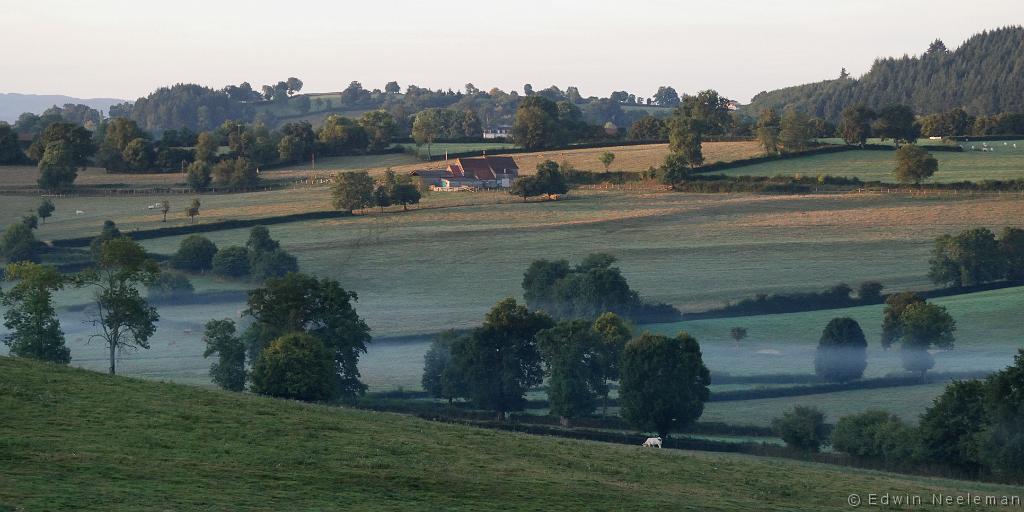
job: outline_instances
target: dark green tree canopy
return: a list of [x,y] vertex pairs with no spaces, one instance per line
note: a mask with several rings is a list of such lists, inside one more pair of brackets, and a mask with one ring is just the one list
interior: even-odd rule
[[201,272],[211,270],[213,266],[213,260],[218,250],[215,244],[207,238],[203,236],[194,234],[188,236],[182,240],[177,251],[171,260],[171,266],[178,269],[195,272]]
[[867,365],[867,342],[864,334],[859,324],[850,317],[833,318],[827,325],[821,335],[815,359],[815,371],[818,376],[829,382],[844,382],[861,378]]
[[671,431],[677,431],[691,424],[699,418],[709,397],[710,374],[703,362],[700,347],[696,340],[684,331],[674,338],[646,333],[627,343],[622,356],[620,383],[620,397],[623,417],[638,429],[656,432],[665,439]]
[[257,393],[276,397],[307,401],[326,401],[336,396],[337,389],[335,385],[335,368],[332,351],[317,337],[299,332],[293,332],[282,336],[269,344],[255,361],[252,372],[252,390]]
[[333,354],[335,381],[338,396],[352,396],[364,391],[365,387],[359,380],[358,359],[366,350],[366,345],[371,341],[370,329],[353,307],[358,295],[342,288],[338,282],[328,278],[320,279],[299,273],[289,273],[283,277],[268,279],[263,287],[250,292],[245,315],[252,317],[254,322],[247,331],[246,336],[250,354],[254,359],[270,341],[290,332],[307,333],[322,341],[327,348]]
[[227,319],[221,320],[210,320],[205,326],[203,340],[206,345],[203,355],[204,359],[216,354],[218,360],[211,365],[210,372],[211,380],[221,388],[232,391],[244,391],[247,374],[245,367],[246,353],[244,342],[236,334],[236,327],[234,321]]
[[2,340],[9,347],[11,355],[64,364],[68,364],[71,358],[53,303],[52,294],[65,286],[67,280],[56,268],[27,262],[9,264],[5,269],[5,278],[18,281],[16,285],[0,295],[0,301],[5,307],[4,326],[11,331]]
[[932,176],[938,169],[938,161],[932,155],[922,148],[912,144],[901,146],[896,152],[896,165],[893,172],[898,181],[902,183],[908,183],[919,184]]
[[538,332],[553,326],[554,322],[545,314],[532,312],[512,299],[505,299],[496,304],[486,315],[483,325],[473,330],[470,335],[459,338],[452,346],[451,350],[455,368],[465,386],[466,396],[480,408],[494,411],[500,419],[509,411],[521,410],[526,404],[525,394],[527,390],[541,383],[543,376],[541,357],[536,338]]

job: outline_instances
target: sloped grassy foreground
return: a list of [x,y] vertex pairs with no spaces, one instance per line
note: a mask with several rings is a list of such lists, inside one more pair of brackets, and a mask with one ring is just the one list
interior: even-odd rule
[[845,509],[849,493],[921,493],[927,505],[932,492],[1016,494],[1024,490],[972,483],[922,479],[777,460],[650,449],[513,434],[433,423],[396,415],[302,404],[170,384],[143,381],[0,357],[0,510],[624,510],[804,510]]

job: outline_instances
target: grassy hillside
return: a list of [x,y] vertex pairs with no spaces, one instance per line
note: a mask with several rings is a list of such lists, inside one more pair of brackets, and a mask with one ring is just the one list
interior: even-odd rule
[[309,405],[123,378],[0,357],[0,462],[0,510],[486,510],[620,510],[626,507],[644,510],[845,510],[849,493],[890,493],[922,495],[926,504],[932,493],[1016,494],[1020,489],[974,483],[918,478],[772,459],[649,449],[521,435],[439,424],[393,415]]
[[[865,181],[878,181],[894,183],[895,152],[870,150],[872,151],[850,151],[768,162],[727,170],[723,174],[734,176],[790,176],[797,175],[810,176],[825,175],[855,177]],[[987,143],[996,149],[991,152],[974,151],[954,152],[936,152],[932,154],[939,162],[938,170],[930,181],[947,183],[951,182],[1014,179],[1024,179],[1024,141],[1000,141]],[[972,143],[961,143],[968,149]],[[979,147],[981,143],[973,143]]]

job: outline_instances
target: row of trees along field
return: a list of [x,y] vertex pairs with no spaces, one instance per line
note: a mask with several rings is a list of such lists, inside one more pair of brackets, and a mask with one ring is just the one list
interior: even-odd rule
[[895,414],[877,409],[842,417],[831,430],[825,423],[823,412],[814,407],[798,406],[774,420],[773,429],[790,447],[803,451],[815,452],[829,444],[836,451],[860,460],[872,462],[888,469],[932,472],[951,469],[960,477],[991,479],[1008,483],[1019,483],[1024,476],[1024,399],[1020,391],[1024,383],[1024,350],[1020,350],[1011,366],[982,380],[953,381],[920,417],[917,425],[908,424]]

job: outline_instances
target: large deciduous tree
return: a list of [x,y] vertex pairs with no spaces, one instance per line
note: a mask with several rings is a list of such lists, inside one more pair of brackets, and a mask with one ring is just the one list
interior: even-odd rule
[[541,357],[536,338],[538,332],[553,326],[554,322],[545,314],[532,312],[512,299],[505,299],[496,304],[487,314],[483,324],[467,336],[458,339],[452,346],[452,356],[468,398],[481,408],[493,411],[499,420],[504,420],[506,412],[521,410],[526,404],[525,394],[527,390],[541,383],[543,376]]
[[551,328],[540,331],[537,335],[538,344],[541,350],[546,369],[550,413],[559,416],[562,426],[568,426],[571,420],[591,414],[595,410],[597,395],[603,391],[604,383],[602,377],[604,373],[600,367],[599,354],[601,341],[590,322],[582,320],[567,320],[559,323]]
[[6,278],[19,281],[14,287],[0,296],[0,301],[6,308],[4,315],[4,326],[11,331],[2,339],[9,348],[12,355],[63,364],[70,363],[70,354],[53,305],[52,296],[54,292],[63,288],[67,281],[56,268],[27,262],[9,264],[5,269]]
[[827,325],[821,335],[815,359],[815,372],[821,378],[829,382],[845,382],[861,378],[867,365],[867,342],[864,334],[858,323],[850,317],[832,319]]
[[899,318],[902,340],[900,353],[904,369],[919,373],[924,380],[926,372],[934,366],[934,359],[929,351],[933,348],[942,349],[952,349],[955,340],[954,335],[956,323],[943,306],[925,303],[908,305]]
[[853,144],[863,146],[871,135],[871,125],[877,116],[874,111],[862,105],[848,107],[843,111],[839,129],[842,137],[847,144]]
[[986,228],[976,228],[961,232],[955,236],[945,235],[937,237],[930,261],[929,276],[934,283],[956,287],[977,285],[1006,277],[1007,259],[993,233]]
[[213,382],[223,389],[234,391],[244,391],[247,375],[245,366],[246,358],[246,351],[244,342],[236,334],[236,327],[234,321],[227,319],[221,320],[211,320],[206,324],[203,339],[206,346],[203,355],[205,359],[216,354],[218,360],[210,365],[210,375]]
[[370,329],[353,307],[358,295],[342,288],[338,282],[330,279],[319,279],[299,273],[289,273],[283,277],[268,279],[263,287],[250,292],[245,314],[255,320],[246,333],[249,356],[258,361],[264,348],[273,340],[286,334],[295,332],[306,333],[320,340],[332,355],[335,379],[333,396],[351,397],[363,392],[366,387],[359,380],[358,360],[370,341]]
[[895,153],[896,165],[893,171],[894,175],[899,182],[919,185],[933,175],[938,169],[938,161],[929,152],[916,145],[908,144],[899,148]]
[[373,205],[373,193],[375,186],[373,179],[365,172],[343,172],[336,175],[334,184],[331,190],[333,205],[336,209],[351,212],[357,209],[365,208]]
[[159,269],[138,243],[126,236],[104,241],[100,247],[97,268],[81,272],[77,278],[78,285],[90,286],[95,289],[94,299],[96,310],[94,322],[101,330],[92,337],[101,339],[109,349],[109,372],[114,375],[117,352],[126,349],[149,349],[149,338],[155,333],[159,316],[155,308],[151,307],[141,295],[138,288],[151,282],[159,275]]
[[684,428],[699,418],[709,397],[710,374],[703,362],[699,344],[693,337],[686,333],[681,333],[674,338],[645,333],[639,337],[629,342],[624,349],[621,366],[620,393],[622,416],[636,428],[657,432],[663,439],[671,432]]
[[774,155],[779,153],[779,137],[781,121],[779,116],[774,108],[766,108],[759,113],[757,124],[756,132],[758,140],[764,153],[768,155]]
[[263,350],[253,366],[252,375],[252,390],[257,393],[275,397],[307,401],[326,401],[337,395],[334,379],[335,369],[332,359],[332,351],[317,337],[300,332],[292,332],[275,339]]
[[565,134],[559,122],[559,116],[558,107],[555,102],[541,96],[530,96],[519,103],[515,116],[512,132],[514,141],[522,147],[532,150],[562,145],[565,141]]

